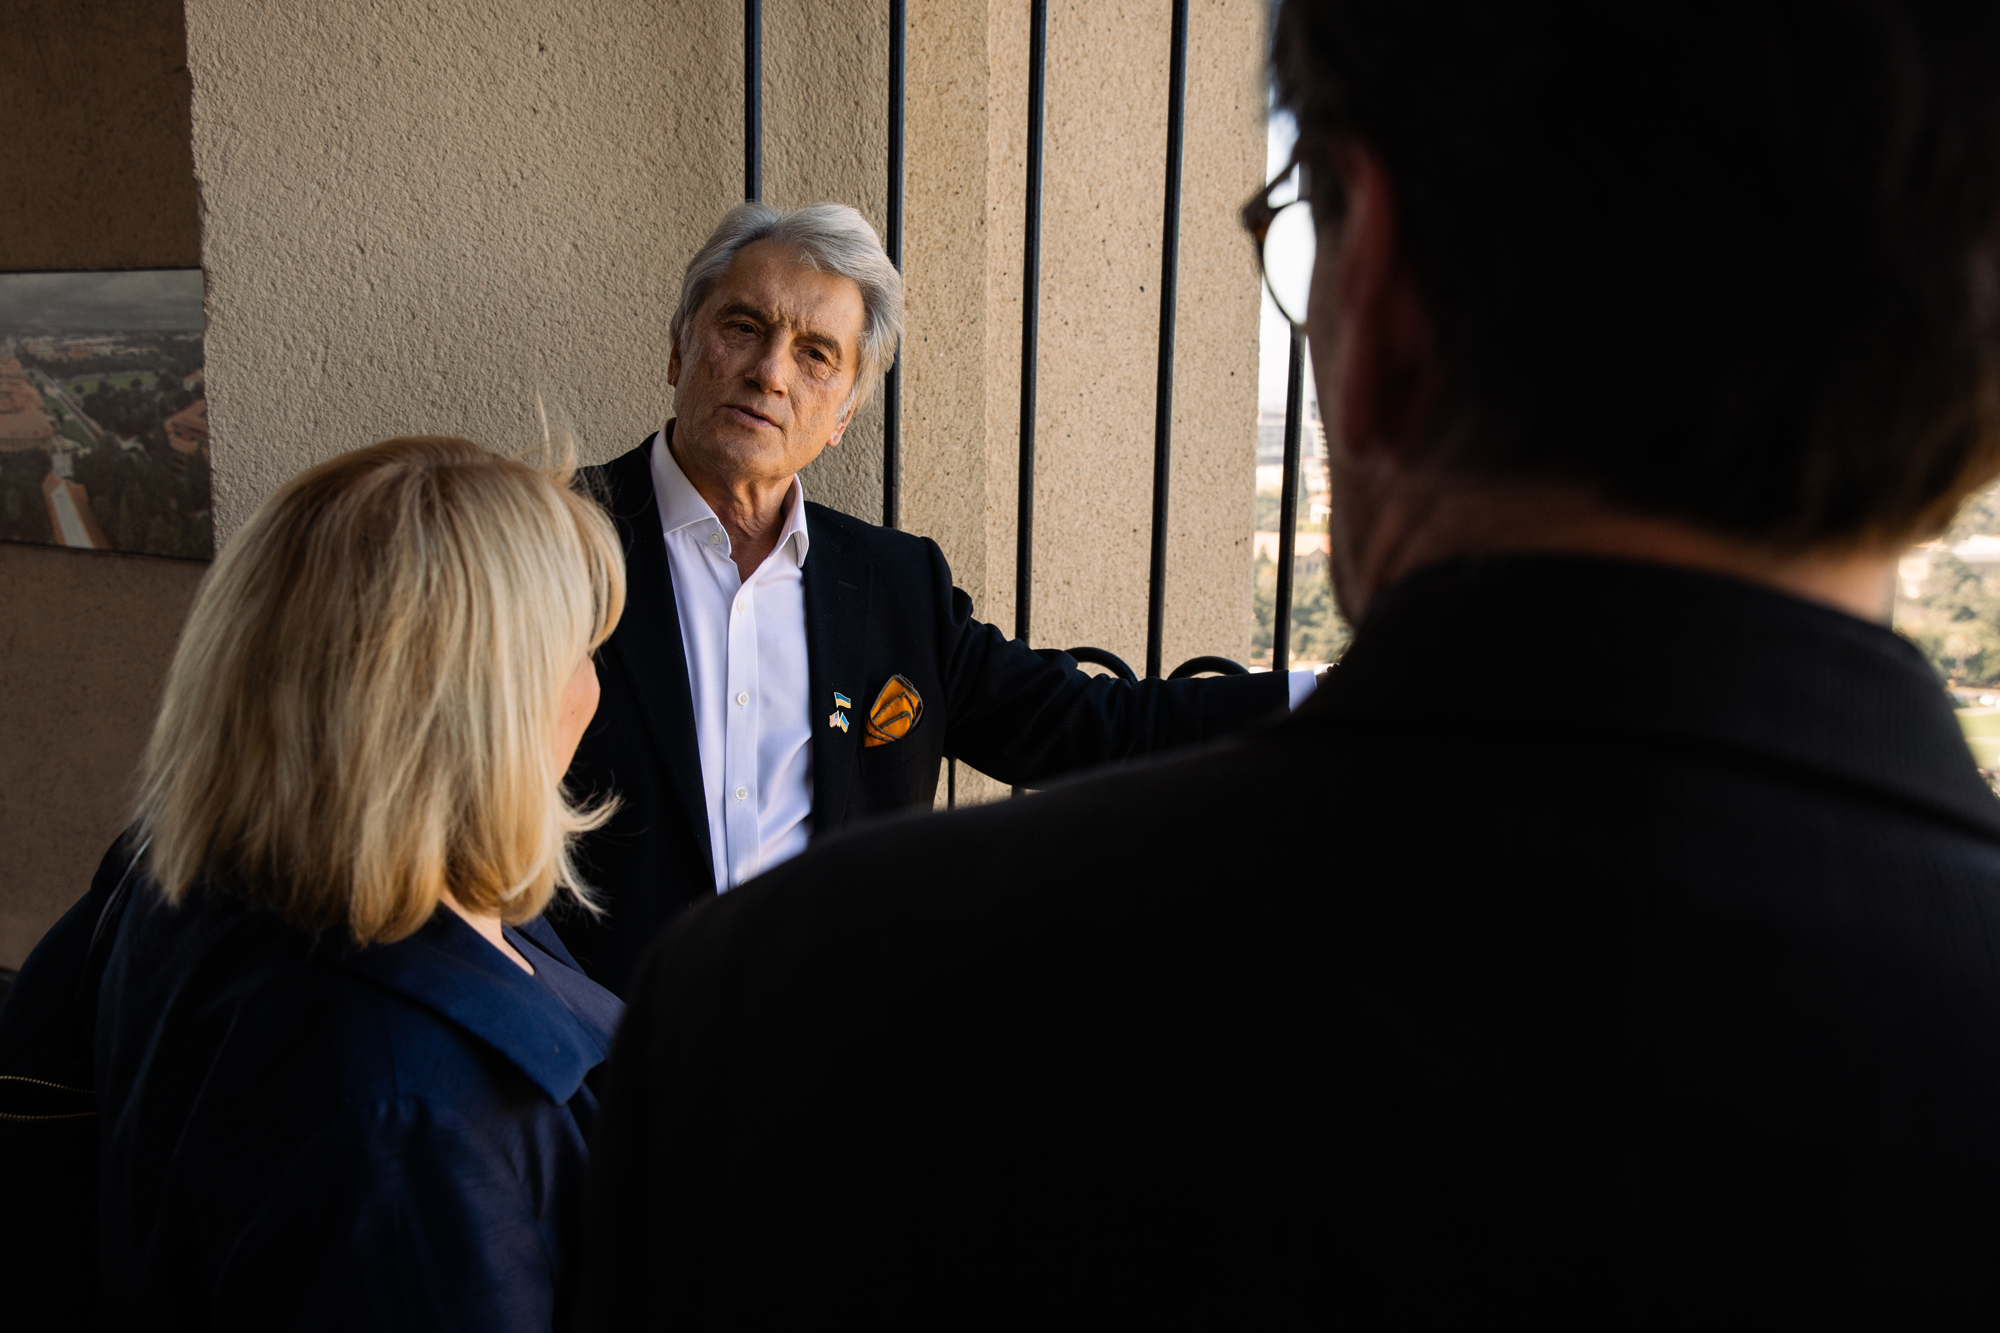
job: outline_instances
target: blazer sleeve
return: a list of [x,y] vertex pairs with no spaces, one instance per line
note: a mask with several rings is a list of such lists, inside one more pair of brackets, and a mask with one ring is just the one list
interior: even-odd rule
[[934,577],[943,593],[939,622],[947,708],[946,753],[1001,781],[1031,786],[1103,764],[1151,756],[1221,738],[1284,711],[1289,700],[1288,677],[1276,672],[1125,683],[1113,676],[1086,674],[1066,652],[1034,649],[973,617],[970,597],[952,584],[941,551],[928,541]]
[[216,1327],[268,1330],[484,1331],[495,1333],[549,1333],[555,1317],[554,1263],[524,1188],[513,1170],[452,1114],[419,1098],[351,1106],[309,1141],[271,1190],[264,1208],[240,1236],[222,1271],[215,1295]]

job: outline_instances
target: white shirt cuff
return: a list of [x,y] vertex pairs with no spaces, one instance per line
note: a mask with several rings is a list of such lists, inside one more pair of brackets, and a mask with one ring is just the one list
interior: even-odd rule
[[1308,670],[1292,670],[1288,672],[1289,682],[1289,707],[1295,710],[1314,694],[1318,685],[1318,677],[1315,672]]

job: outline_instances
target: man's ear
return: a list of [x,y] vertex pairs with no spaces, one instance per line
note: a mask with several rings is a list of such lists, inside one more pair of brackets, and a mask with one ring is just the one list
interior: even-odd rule
[[[1330,324],[1334,339],[1334,391],[1341,444],[1354,457],[1380,453],[1407,459],[1420,445],[1438,376],[1430,322],[1400,234],[1396,194],[1377,154],[1358,141],[1344,146],[1335,159],[1346,190],[1345,213],[1340,223],[1334,265],[1316,277],[1314,299],[1330,301],[1329,318],[1314,325]],[[1331,278],[1331,289],[1321,285],[1322,276]]]
[[826,447],[834,447],[839,444],[858,409],[859,403],[858,398],[851,398],[836,423],[834,429],[827,442]]
[[667,377],[670,386],[678,388],[678,381],[681,376],[682,362],[680,347],[677,341],[670,346],[670,356]]

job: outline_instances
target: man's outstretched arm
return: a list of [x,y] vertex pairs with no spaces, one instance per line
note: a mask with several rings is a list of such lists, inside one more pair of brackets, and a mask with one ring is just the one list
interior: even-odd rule
[[974,617],[970,596],[948,583],[949,574],[932,548],[949,600],[941,619],[948,718],[945,752],[1002,781],[1029,786],[1109,763],[1147,757],[1216,740],[1286,711],[1311,693],[1311,678],[1303,673],[1262,673],[1177,680],[1143,680],[1132,686],[1114,677],[1087,674],[1064,652],[1033,649]]

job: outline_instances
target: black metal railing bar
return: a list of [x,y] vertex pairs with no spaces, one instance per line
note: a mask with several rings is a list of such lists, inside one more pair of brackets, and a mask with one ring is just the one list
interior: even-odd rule
[[[1031,0],[1030,49],[1024,251],[1015,590],[1015,638],[1029,642],[1032,620],[1035,429],[1040,291],[1040,265],[1046,86],[1047,0]],[[1025,789],[1014,785],[1012,795],[1019,796]]]
[[1186,95],[1186,74],[1189,16],[1188,0],[1174,0],[1169,75],[1169,96],[1162,251],[1161,310],[1159,327],[1146,666],[1148,679],[1162,675],[1162,662],[1169,511],[1178,257]]
[[761,73],[761,0],[744,0],[744,198],[749,201],[761,200],[761,142],[762,136]]
[[1043,165],[1046,89],[1047,0],[1032,0],[1031,10],[1024,254],[1015,591],[1015,638],[1029,641],[1032,621],[1034,462],[1042,213]]
[[[889,26],[888,169],[886,223],[888,256],[899,272],[903,269],[904,149],[906,94],[906,0],[891,0]],[[896,361],[886,374],[883,387],[883,480],[882,525],[892,529],[900,526],[900,374],[904,350],[899,347]]]
[[1273,648],[1272,671],[1288,671],[1290,660],[1289,637],[1296,551],[1296,536],[1301,467],[1303,415],[1303,373],[1305,342],[1303,331],[1288,321],[1289,341],[1278,546],[1273,621]]

